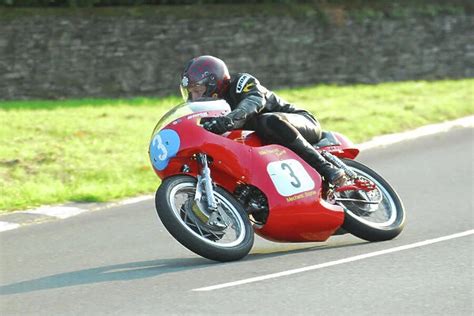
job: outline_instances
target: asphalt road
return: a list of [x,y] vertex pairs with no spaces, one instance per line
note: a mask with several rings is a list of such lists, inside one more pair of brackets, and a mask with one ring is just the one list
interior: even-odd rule
[[[280,244],[257,239],[251,254],[242,261],[230,263],[215,263],[197,256],[174,241],[157,219],[152,201],[84,214],[61,221],[38,224],[0,233],[1,250],[0,305],[2,315],[195,315],[249,315],[345,315],[473,315],[473,177],[473,128],[451,130],[452,131],[362,153],[359,160],[381,173],[398,191],[406,207],[408,215],[406,229],[396,240],[378,243],[368,243],[350,235],[332,237],[325,243]],[[193,291],[201,288],[331,262],[388,249],[393,250],[373,257],[360,256],[358,260],[265,280],[208,291]],[[445,236],[452,238],[426,244],[415,244]],[[452,234],[472,231],[463,237]]]

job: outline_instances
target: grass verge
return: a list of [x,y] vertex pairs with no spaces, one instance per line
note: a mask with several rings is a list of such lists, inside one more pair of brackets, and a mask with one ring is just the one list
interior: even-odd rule
[[[149,137],[156,122],[171,106],[181,101],[175,97],[158,99],[98,100],[38,101],[18,101],[0,102],[0,204],[0,208],[3,212],[68,201],[104,201],[153,192],[160,182],[153,172],[147,154]],[[474,114],[474,79],[427,82],[423,81],[346,86],[335,86],[325,85],[277,91],[282,97],[313,112],[321,122],[324,129],[338,131],[345,134],[355,142],[361,142],[377,135],[402,131],[431,123],[440,122]]]

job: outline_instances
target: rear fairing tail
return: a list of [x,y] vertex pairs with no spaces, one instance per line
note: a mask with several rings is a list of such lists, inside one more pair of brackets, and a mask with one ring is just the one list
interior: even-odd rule
[[333,132],[325,131],[323,133],[321,141],[314,145],[318,150],[323,151],[321,150],[327,151],[336,156],[340,158],[354,159],[359,155],[360,151],[347,137],[337,132]]

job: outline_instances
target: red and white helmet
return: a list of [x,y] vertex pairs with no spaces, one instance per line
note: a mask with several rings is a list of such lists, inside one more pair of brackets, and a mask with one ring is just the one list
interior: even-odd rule
[[188,88],[195,86],[203,86],[206,88],[202,97],[217,98],[222,98],[228,88],[230,80],[230,77],[228,69],[226,65],[222,60],[212,56],[205,55],[191,59],[186,65],[182,74],[180,89],[184,100],[188,102],[189,96]]

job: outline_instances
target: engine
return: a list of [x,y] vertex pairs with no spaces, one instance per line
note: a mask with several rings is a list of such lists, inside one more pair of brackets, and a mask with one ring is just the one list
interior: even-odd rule
[[234,190],[234,195],[237,199],[243,206],[249,216],[250,220],[256,224],[261,225],[265,224],[269,214],[268,201],[264,194],[257,188],[253,186],[245,184],[241,184]]

